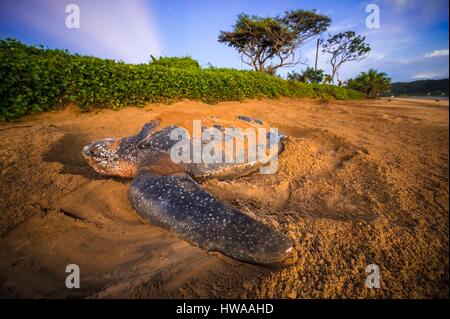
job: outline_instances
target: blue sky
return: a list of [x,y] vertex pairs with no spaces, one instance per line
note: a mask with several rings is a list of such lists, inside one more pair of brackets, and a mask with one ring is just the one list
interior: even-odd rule
[[[0,38],[14,37],[28,44],[42,44],[50,48],[64,48],[72,52],[122,60],[132,63],[149,62],[150,55],[177,56],[190,55],[205,66],[209,63],[220,67],[247,68],[235,50],[217,42],[220,30],[230,30],[237,16],[241,12],[263,16],[272,16],[283,13],[286,9],[314,9],[333,18],[330,29],[324,34],[352,30],[365,36],[373,51],[362,61],[344,65],[340,73],[342,79],[351,77],[372,67],[385,72],[395,81],[409,81],[417,79],[449,77],[448,0],[380,0],[376,1],[324,0],[225,0],[176,0],[170,1],[154,0],[0,0]],[[367,14],[364,8],[372,2],[380,7],[380,29],[368,29],[365,24]],[[66,16],[65,7],[72,3],[80,7],[80,29],[68,29],[65,25]],[[314,64],[315,43],[313,39],[300,48],[301,60],[310,65]],[[320,55],[318,66],[328,71],[328,56]],[[292,70],[300,71],[305,65],[280,70],[281,76]]]

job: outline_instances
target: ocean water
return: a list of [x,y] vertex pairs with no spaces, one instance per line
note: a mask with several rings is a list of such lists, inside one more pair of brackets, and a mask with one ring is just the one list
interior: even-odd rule
[[447,96],[399,96],[402,98],[418,99],[431,100],[447,100],[450,98]]

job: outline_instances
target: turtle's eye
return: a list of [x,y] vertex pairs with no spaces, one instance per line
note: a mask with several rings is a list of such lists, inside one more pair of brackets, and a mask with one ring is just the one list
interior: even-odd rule
[[108,166],[108,162],[106,161],[102,161],[98,163],[99,166],[103,168],[107,168]]

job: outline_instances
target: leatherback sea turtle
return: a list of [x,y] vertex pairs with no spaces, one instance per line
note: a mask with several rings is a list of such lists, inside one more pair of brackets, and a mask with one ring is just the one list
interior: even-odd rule
[[[194,113],[163,113],[162,115],[146,124],[138,134],[123,138],[109,138],[94,142],[84,147],[82,154],[95,171],[101,174],[129,178],[133,178],[128,195],[131,204],[143,220],[168,230],[187,241],[209,251],[218,251],[233,258],[246,262],[265,265],[284,266],[291,265],[295,260],[292,241],[285,235],[232,206],[216,198],[202,188],[197,182],[210,178],[227,179],[247,175],[268,163],[257,158],[250,159],[249,153],[245,151],[246,163],[233,163],[217,161],[213,163],[205,162],[202,156],[200,162],[174,162],[171,152],[183,136],[173,137],[174,129],[184,129],[187,134],[195,134]],[[244,115],[226,116],[206,116],[202,118],[200,130],[203,134],[207,128],[213,127],[224,133],[228,129],[252,129],[264,128],[269,129],[263,140],[269,147],[274,140],[270,132],[270,126],[264,121]],[[234,153],[239,148],[249,147],[248,136],[239,143],[234,143]],[[200,143],[202,147],[212,140],[203,135]],[[281,138],[277,135],[276,143],[282,147]],[[190,156],[195,152],[188,149]]]

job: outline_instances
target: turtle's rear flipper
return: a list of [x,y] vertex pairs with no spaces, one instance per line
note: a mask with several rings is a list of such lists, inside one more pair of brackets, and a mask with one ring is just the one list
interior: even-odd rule
[[133,181],[129,190],[129,198],[132,206],[144,220],[173,232],[183,239],[207,250],[214,251],[219,251],[226,255],[245,262],[268,265],[290,265],[295,261],[293,248],[291,240],[281,233],[245,214],[240,210],[217,199],[203,189],[188,175],[184,173],[180,173],[164,176],[155,175],[147,172],[140,172]]

